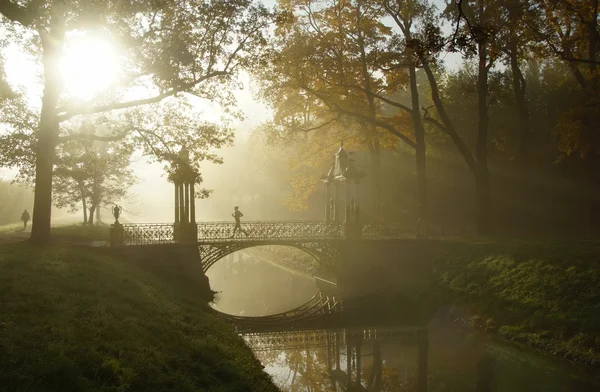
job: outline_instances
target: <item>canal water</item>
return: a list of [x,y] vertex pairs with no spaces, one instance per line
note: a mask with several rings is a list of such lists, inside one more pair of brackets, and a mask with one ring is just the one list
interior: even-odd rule
[[[427,391],[569,392],[574,391],[600,391],[600,375],[596,369],[575,365],[532,349],[496,339],[449,320],[441,308],[430,322],[425,333],[416,328],[365,325],[347,330],[342,329],[245,335],[245,339],[281,391],[422,391],[426,382]],[[212,289],[220,292],[213,306],[221,312],[245,316],[260,316],[284,312],[307,302],[317,291],[313,278],[308,274],[298,273],[272,262],[263,254],[249,250],[236,253],[218,262],[208,273]]]

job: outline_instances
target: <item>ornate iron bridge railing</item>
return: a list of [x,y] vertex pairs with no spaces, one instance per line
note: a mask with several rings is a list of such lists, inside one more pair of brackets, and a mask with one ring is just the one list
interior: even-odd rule
[[[238,230],[234,236],[235,222],[202,222],[196,224],[197,234],[197,243],[216,243],[266,241],[305,241],[337,239],[344,238],[344,222],[306,221],[251,221],[240,224],[243,231]],[[171,224],[122,224],[122,245],[144,245],[174,243],[175,225]],[[361,237],[367,238],[403,237],[408,235],[408,231],[399,224],[389,223],[367,223],[362,226]]]
[[340,222],[308,221],[251,221],[241,223],[242,232],[238,230],[234,237],[235,222],[203,222],[197,224],[198,236],[198,242],[206,242],[217,241],[222,242],[233,241],[237,242],[242,241],[273,240],[329,239],[342,238],[343,234],[344,225]]
[[368,222],[370,223],[363,224],[361,230],[361,236],[364,238],[370,238],[401,237],[406,237],[411,235],[411,232],[404,226],[399,223],[381,222]]
[[123,244],[128,245],[144,245],[155,244],[174,243],[174,224],[122,224],[123,232]]
[[[264,221],[260,222],[245,222],[241,224],[242,231],[237,231],[234,236],[235,222],[207,222],[197,223],[197,243],[226,242],[248,242],[257,241],[335,239],[342,238],[344,225],[339,222],[307,221]],[[140,245],[174,243],[175,224],[122,224],[124,245]]]

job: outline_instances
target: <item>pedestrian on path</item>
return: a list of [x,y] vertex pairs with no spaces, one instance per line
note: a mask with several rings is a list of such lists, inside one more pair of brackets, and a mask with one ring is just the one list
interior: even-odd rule
[[24,224],[23,231],[26,230],[28,221],[30,220],[30,216],[26,209],[25,209],[21,216],[21,220],[23,223]]

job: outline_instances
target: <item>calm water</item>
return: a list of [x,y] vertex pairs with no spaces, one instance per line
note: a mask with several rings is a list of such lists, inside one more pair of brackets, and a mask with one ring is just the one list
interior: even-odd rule
[[[421,391],[427,377],[427,391],[499,391],[504,392],[561,391],[600,391],[600,375],[597,370],[570,364],[531,349],[496,340],[456,323],[445,321],[443,308],[428,325],[426,335],[412,329],[368,325],[350,330],[324,330],[248,335],[244,337],[276,384],[284,391]],[[222,291],[215,306],[220,311],[236,315],[257,316],[282,312],[303,304],[314,295],[317,289],[311,276],[294,273],[266,261],[264,257],[248,251],[237,253],[217,263],[208,273],[212,288],[217,291]]]

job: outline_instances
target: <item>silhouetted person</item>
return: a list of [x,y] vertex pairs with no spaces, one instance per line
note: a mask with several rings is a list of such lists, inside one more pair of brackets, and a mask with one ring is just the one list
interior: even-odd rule
[[24,225],[23,230],[25,230],[26,229],[28,221],[30,220],[30,216],[26,209],[25,209],[21,216],[21,222],[22,220]]
[[244,233],[246,237],[248,236],[247,232],[241,228],[241,224],[240,219],[243,215],[240,210],[239,212],[238,206],[234,206],[234,213],[231,215],[234,217],[235,221],[235,226],[231,237],[232,239],[235,235],[237,230],[238,230]]

